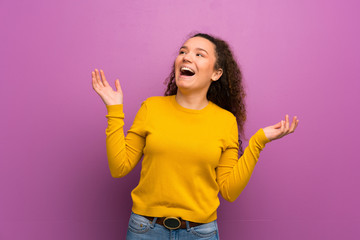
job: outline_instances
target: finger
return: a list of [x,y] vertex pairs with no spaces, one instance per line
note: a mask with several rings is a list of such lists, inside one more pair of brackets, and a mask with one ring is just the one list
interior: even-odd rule
[[92,85],[94,90],[97,90],[98,86],[96,79],[95,73],[93,70],[91,74],[92,78]]
[[281,134],[280,132],[280,136],[281,138],[284,134],[285,130],[285,122],[283,119],[281,122],[281,126],[280,130]]
[[99,86],[100,87],[104,87],[104,85],[101,80],[100,77],[100,75],[98,69],[95,69],[95,71],[96,81]]
[[289,116],[290,115],[286,114],[285,119],[285,132],[287,133],[289,130],[289,124],[290,126],[289,121]]
[[115,82],[116,92],[121,93],[122,93],[122,91],[120,83],[118,79],[117,78]]
[[293,133],[296,127],[297,123],[297,118],[295,115],[292,120],[292,121],[289,132],[292,133]]
[[105,75],[103,71],[104,70],[100,70],[100,72],[103,84],[105,85],[103,86],[109,86],[109,85],[105,77]]
[[276,124],[272,126],[273,128],[277,129],[281,128],[281,121]]
[[296,125],[294,131],[297,127],[299,122],[299,119],[296,120]]

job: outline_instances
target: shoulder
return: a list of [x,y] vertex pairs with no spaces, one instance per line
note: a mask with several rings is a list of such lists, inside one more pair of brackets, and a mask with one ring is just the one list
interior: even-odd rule
[[220,107],[214,103],[211,104],[213,104],[213,108],[215,112],[214,116],[218,119],[228,124],[232,124],[236,123],[236,118],[233,113],[225,109]]
[[154,106],[165,105],[169,103],[170,101],[170,96],[151,96],[153,97],[149,97],[142,103],[144,103],[149,106]]
[[146,108],[148,112],[156,113],[167,112],[171,103],[171,101],[170,96],[153,96],[148,98],[142,102],[142,106]]
[[145,101],[145,102],[150,103],[158,103],[165,102],[169,101],[169,97],[171,96],[150,96],[152,97],[148,97]]

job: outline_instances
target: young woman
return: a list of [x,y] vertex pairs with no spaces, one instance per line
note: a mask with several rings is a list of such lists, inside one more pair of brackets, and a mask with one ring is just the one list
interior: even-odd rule
[[[128,228],[127,239],[219,239],[217,224],[217,209],[219,205],[218,193],[220,192],[223,198],[231,202],[238,197],[248,182],[259,157],[260,152],[268,142],[282,137],[294,131],[299,123],[295,116],[290,124],[288,115],[281,121],[275,125],[259,129],[250,139],[248,146],[243,152],[238,132],[242,133],[246,115],[244,100],[245,94],[240,70],[227,43],[222,40],[206,34],[196,34],[188,39],[180,49],[169,78],[165,96],[150,97],[143,102],[126,137],[123,132],[123,94],[118,80],[115,81],[116,91],[112,89],[106,79],[103,71],[95,69],[92,73],[92,85],[106,105],[108,124],[106,131],[106,143],[109,166],[112,177],[122,177],[129,173],[144,155],[139,184],[132,192],[133,205]],[[238,159],[239,149],[242,156]]]

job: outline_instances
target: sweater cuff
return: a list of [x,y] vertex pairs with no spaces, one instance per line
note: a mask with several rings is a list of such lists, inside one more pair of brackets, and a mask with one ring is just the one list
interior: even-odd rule
[[108,115],[115,116],[120,116],[124,117],[123,108],[123,104],[119,104],[115,105],[106,105],[107,110],[108,114]]
[[261,148],[264,148],[266,143],[269,143],[270,141],[266,136],[263,129],[261,127],[256,133],[254,136],[255,137],[255,141],[259,144],[260,144]]

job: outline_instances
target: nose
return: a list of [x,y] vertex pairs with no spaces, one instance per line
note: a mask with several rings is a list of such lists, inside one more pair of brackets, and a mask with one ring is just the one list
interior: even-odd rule
[[183,60],[185,62],[192,62],[193,58],[192,60],[192,54],[190,53],[188,53],[184,55]]

